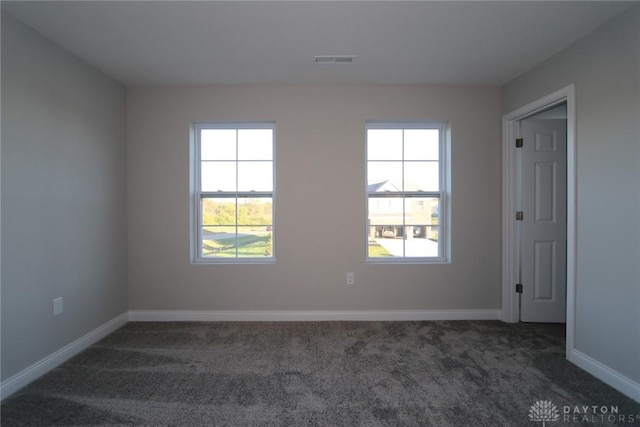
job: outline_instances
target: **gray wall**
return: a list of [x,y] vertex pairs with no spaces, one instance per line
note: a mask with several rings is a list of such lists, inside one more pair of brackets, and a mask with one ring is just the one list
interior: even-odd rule
[[[2,252],[2,380],[6,379],[126,311],[126,230],[125,89],[2,12],[2,157],[1,162]],[[64,313],[54,318],[52,314],[52,299],[60,296],[64,298]]]
[[640,246],[640,6],[636,6],[623,15],[503,88],[503,113],[507,113],[569,84],[575,83],[577,123],[577,240],[576,349],[632,379],[640,382]]
[[[128,90],[129,284],[129,309],[182,310],[381,310],[422,309],[500,309],[500,275],[501,167],[500,90],[496,88],[403,87],[196,87],[192,88],[143,88]],[[413,120],[450,120],[452,129],[452,263],[443,265],[371,265],[365,263],[365,123],[366,119]],[[276,121],[277,137],[276,265],[190,265],[189,243],[189,130],[191,121]],[[345,285],[345,272],[355,271],[356,286]]]

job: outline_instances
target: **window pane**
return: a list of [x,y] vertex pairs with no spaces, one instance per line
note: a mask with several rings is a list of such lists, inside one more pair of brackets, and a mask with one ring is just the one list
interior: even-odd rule
[[236,257],[236,226],[210,227],[202,227],[202,257]]
[[203,198],[201,204],[201,215],[202,225],[216,225],[235,226],[236,222],[236,198]]
[[[378,258],[391,257],[394,255],[385,248],[385,247],[380,244],[377,239],[373,239],[369,238],[369,245],[367,251],[368,256],[372,258]],[[370,227],[371,229],[370,234],[375,234],[375,227]]]
[[402,160],[402,129],[369,129],[367,133],[367,160]]
[[[438,227],[430,226],[421,227],[413,226],[399,227],[401,226],[375,226],[370,228],[368,251],[370,257],[438,257]],[[426,233],[426,238],[419,235],[421,232]]]
[[273,215],[272,198],[268,197],[262,198],[238,198],[238,225],[257,226],[263,231],[272,226],[273,222]]
[[404,160],[439,160],[439,129],[406,129],[404,135]]
[[206,161],[201,163],[201,191],[236,191],[236,162],[219,162],[221,161],[211,162]]
[[439,166],[438,162],[431,161],[429,162],[405,162],[404,167],[404,191],[439,191]]
[[438,224],[439,200],[438,198],[406,197],[405,200],[405,223],[415,225],[427,225]]
[[440,227],[435,225],[431,225],[433,226],[428,226],[426,230],[426,238],[432,242],[436,243],[437,244],[439,240],[439,231]]
[[369,161],[367,167],[368,192],[397,192],[402,191],[402,162],[389,162]]
[[273,129],[240,129],[238,132],[238,160],[273,160]]
[[272,230],[267,227],[246,227],[240,226],[238,228],[237,251],[238,257],[272,257],[273,245]]
[[273,191],[273,163],[269,161],[265,162],[260,161],[258,162],[238,162],[238,191]]
[[438,227],[431,226],[427,226],[421,227],[415,226],[411,226],[414,235],[404,240],[405,248],[405,257],[438,257],[438,245],[437,241],[438,237]]
[[236,130],[232,129],[203,129],[201,132],[200,151],[201,149],[200,158],[202,160],[236,160]]
[[368,215],[369,225],[403,225],[403,199],[400,197],[369,197],[369,208]]
[[400,257],[404,256],[404,240],[403,236],[404,228],[402,225],[387,224],[387,225],[370,226],[370,231],[368,249],[368,253],[370,257]]

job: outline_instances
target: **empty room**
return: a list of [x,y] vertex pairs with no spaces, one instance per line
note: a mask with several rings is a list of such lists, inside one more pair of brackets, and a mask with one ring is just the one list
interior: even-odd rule
[[9,426],[86,425],[347,426],[640,425],[640,1],[58,1],[1,2],[1,382],[0,423]]

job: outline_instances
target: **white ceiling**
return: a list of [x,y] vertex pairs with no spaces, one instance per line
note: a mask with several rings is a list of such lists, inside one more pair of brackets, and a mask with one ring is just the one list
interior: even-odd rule
[[[473,1],[469,2],[336,1],[258,2],[231,1],[227,2],[183,1],[161,2],[149,1],[3,2],[2,8],[76,55],[127,86],[215,84],[419,84],[457,85],[502,85],[543,61],[631,6],[633,2],[592,1],[502,2]],[[352,64],[314,65],[314,55],[357,55]]]

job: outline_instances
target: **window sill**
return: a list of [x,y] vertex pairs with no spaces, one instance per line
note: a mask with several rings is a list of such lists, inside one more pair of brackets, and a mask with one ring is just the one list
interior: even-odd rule
[[366,260],[367,264],[378,265],[387,265],[391,264],[394,265],[407,264],[428,265],[451,264],[451,261],[445,258],[389,258],[375,258],[367,257]]
[[266,259],[254,258],[245,258],[239,259],[233,258],[225,259],[198,258],[190,260],[192,265],[266,265],[275,264],[275,257]]

